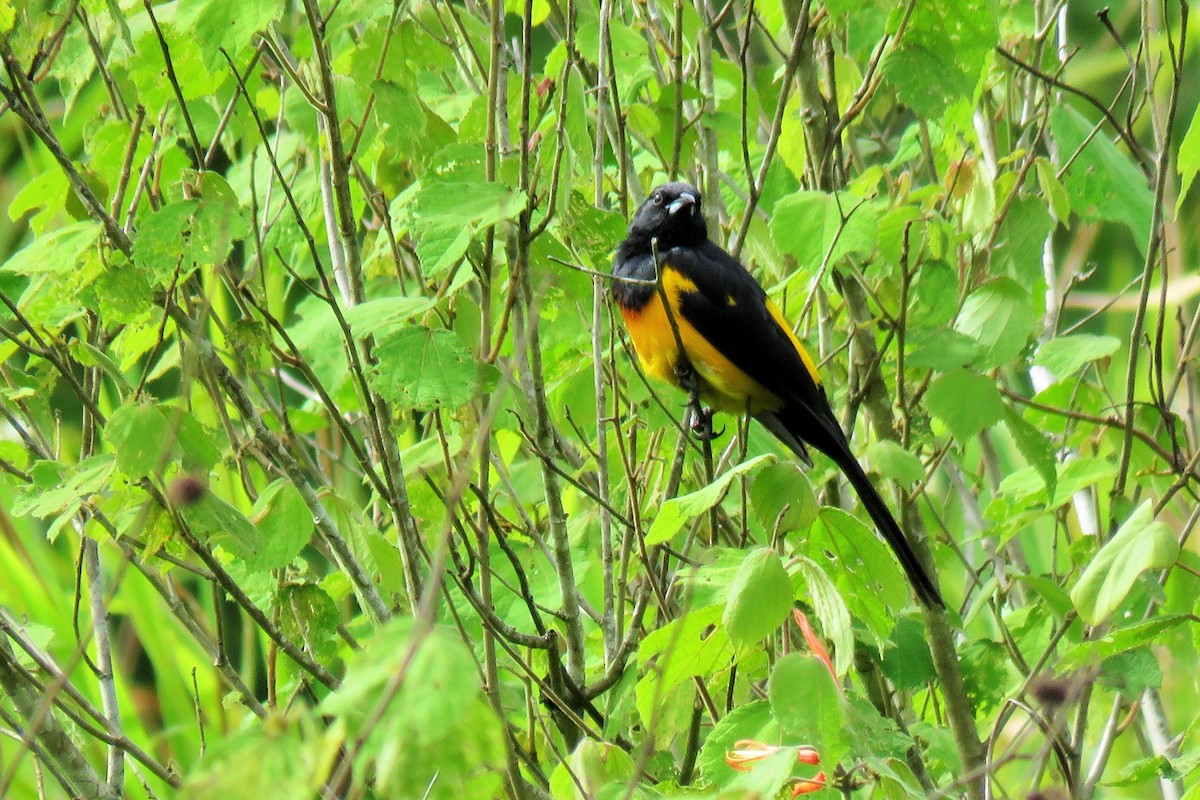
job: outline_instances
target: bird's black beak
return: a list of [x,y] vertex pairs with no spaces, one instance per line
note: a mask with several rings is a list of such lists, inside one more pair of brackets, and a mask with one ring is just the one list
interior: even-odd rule
[[696,202],[696,198],[692,195],[686,192],[680,194],[678,198],[667,206],[668,213],[673,216],[682,209],[687,208],[692,208]]

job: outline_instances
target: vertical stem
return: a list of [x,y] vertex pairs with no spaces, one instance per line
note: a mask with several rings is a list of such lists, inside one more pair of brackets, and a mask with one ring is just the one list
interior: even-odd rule
[[672,154],[668,172],[671,179],[676,180],[679,174],[684,129],[683,110],[683,33],[683,0],[675,0],[674,8],[675,12],[672,32],[673,64],[672,75],[675,93]]
[[612,0],[602,0],[599,15],[599,41],[597,57],[596,118],[595,144],[593,157],[594,185],[594,204],[598,207],[603,207],[604,193],[604,160],[606,105],[609,101],[610,72],[609,67],[609,47],[610,25],[612,10]]
[[599,507],[601,558],[603,573],[603,610],[601,622],[604,639],[606,667],[610,667],[619,647],[619,632],[615,614],[613,529],[611,515],[609,511],[610,483],[608,464],[608,416],[604,369],[604,342],[602,321],[605,309],[604,300],[607,288],[601,278],[595,277],[593,283],[592,336],[593,377],[596,417],[597,439],[597,489],[600,500]]
[[[703,100],[702,114],[707,115],[715,111],[715,85],[712,42],[713,36],[711,0],[695,0],[695,6],[701,20],[701,25],[697,43],[697,51],[699,66],[700,89]],[[698,126],[700,146],[699,153],[703,163],[703,173],[701,187],[707,208],[712,212],[716,211],[720,221],[727,216],[717,188],[719,171],[718,158],[718,147],[715,134],[703,120]]]
[[[92,636],[96,654],[94,661],[104,714],[109,731],[120,731],[122,727],[113,670],[110,631],[110,619],[97,541],[84,534],[80,525],[79,532],[83,540],[83,561],[88,587],[88,596],[92,619]],[[122,794],[124,781],[124,754],[120,745],[108,744],[107,749],[107,782],[112,791],[118,795]]]
[[[98,542],[85,534],[82,517],[77,517],[72,521],[82,543],[81,556],[87,583],[88,600],[92,621],[91,635],[95,651],[94,668],[107,725],[110,731],[120,731],[122,726],[112,663],[110,618]],[[84,405],[80,455],[81,462],[95,454],[99,436],[99,426],[103,423],[89,409],[98,407],[101,375],[99,368],[90,367],[85,370],[83,388],[90,402]],[[117,796],[123,795],[124,777],[124,754],[121,746],[111,743],[106,746],[107,784]],[[101,321],[96,315],[88,315],[88,339],[91,346],[98,346],[101,333]]]

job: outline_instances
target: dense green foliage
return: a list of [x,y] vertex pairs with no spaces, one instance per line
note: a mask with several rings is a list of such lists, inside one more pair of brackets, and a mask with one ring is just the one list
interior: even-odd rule
[[[1199,89],[1186,5],[1147,1],[1112,13],[1087,2],[810,0],[243,1],[0,0],[0,209],[0,720],[0,795],[12,797],[437,798],[847,797],[1200,797],[1195,624],[1200,562],[1187,545],[1200,509],[1194,177],[1200,169]],[[682,429],[682,396],[639,376],[603,277],[629,217],[652,185],[678,176],[701,186],[711,234],[751,267],[819,360],[832,403],[950,603],[947,614],[919,609],[897,565],[825,460],[805,474],[764,430],[729,416],[711,446]]]

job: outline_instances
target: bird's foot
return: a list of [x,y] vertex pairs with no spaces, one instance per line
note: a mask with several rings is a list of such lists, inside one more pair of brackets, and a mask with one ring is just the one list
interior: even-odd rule
[[690,402],[685,417],[685,423],[691,435],[698,440],[707,442],[715,440],[724,434],[724,428],[714,430],[712,420],[715,412],[712,408],[703,406],[698,402]]

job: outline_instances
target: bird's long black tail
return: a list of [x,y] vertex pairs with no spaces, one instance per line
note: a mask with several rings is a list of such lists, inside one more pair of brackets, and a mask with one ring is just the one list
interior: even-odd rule
[[855,490],[878,530],[895,554],[921,601],[929,607],[945,608],[944,601],[935,582],[917,556],[883,499],[853,455],[847,451],[844,457],[833,457]]
[[883,538],[892,549],[921,601],[928,607],[944,608],[945,604],[936,583],[915,553],[885,502],[852,453],[837,421],[830,412],[826,413],[808,406],[797,405],[779,412],[755,415],[763,424],[804,460],[809,461],[801,441],[806,442],[832,459],[847,477]]

